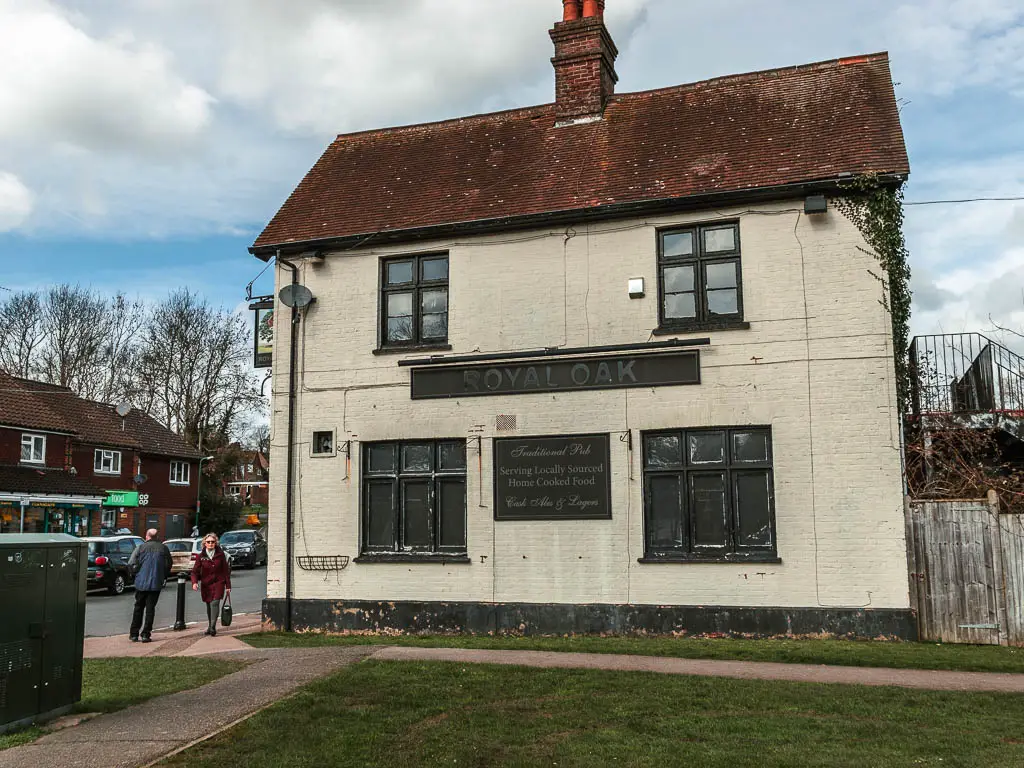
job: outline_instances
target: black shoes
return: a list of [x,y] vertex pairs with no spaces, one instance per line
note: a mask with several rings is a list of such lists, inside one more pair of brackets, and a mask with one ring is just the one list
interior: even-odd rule
[[210,632],[211,636],[216,636],[217,632],[216,628],[211,628]]
[[148,643],[152,642],[150,636],[141,636],[141,639],[140,637],[142,643]]
[[139,641],[139,637],[131,634],[129,638],[131,642],[137,642]]

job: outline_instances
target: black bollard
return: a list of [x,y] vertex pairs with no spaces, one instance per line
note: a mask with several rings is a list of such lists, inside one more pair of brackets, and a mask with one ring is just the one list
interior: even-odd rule
[[185,618],[186,579],[186,574],[183,572],[178,573],[177,590],[177,595],[176,618],[173,626],[173,630],[177,631],[186,629]]

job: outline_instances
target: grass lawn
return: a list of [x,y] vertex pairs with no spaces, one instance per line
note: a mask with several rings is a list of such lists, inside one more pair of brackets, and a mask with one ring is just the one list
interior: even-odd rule
[[363,662],[313,684],[240,725],[160,765],[179,768],[221,768],[230,764],[258,768],[333,766],[571,766],[851,766],[1024,766],[1024,697],[1004,694],[931,692],[892,688],[754,681],[588,670],[534,669],[446,663],[378,662]]
[[1024,648],[932,644],[928,643],[874,641],[769,639],[763,640],[650,637],[502,637],[459,635],[409,636],[349,635],[332,635],[321,633],[298,633],[268,632],[241,636],[242,640],[256,647],[311,647],[329,645],[381,644],[424,647],[447,647],[625,654],[690,658],[921,669],[1024,673]]
[[[88,659],[84,661],[82,699],[74,708],[74,712],[112,712],[154,697],[197,687],[244,667],[244,663],[200,658],[118,658],[114,659]],[[0,734],[0,750],[31,742],[44,735],[45,729],[38,727],[30,727],[12,733]]]

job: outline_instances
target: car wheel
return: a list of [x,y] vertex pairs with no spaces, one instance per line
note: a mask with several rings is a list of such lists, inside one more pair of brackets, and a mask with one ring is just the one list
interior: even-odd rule
[[108,590],[112,595],[120,595],[125,591],[126,585],[126,580],[122,574],[116,574],[112,583]]

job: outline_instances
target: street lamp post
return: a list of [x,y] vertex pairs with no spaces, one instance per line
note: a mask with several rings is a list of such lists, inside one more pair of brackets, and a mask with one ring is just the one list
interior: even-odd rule
[[201,494],[202,470],[203,462],[211,461],[216,457],[212,456],[208,456],[206,457],[202,457],[199,461],[197,485],[197,496],[196,515],[194,527],[198,535],[201,506]]

